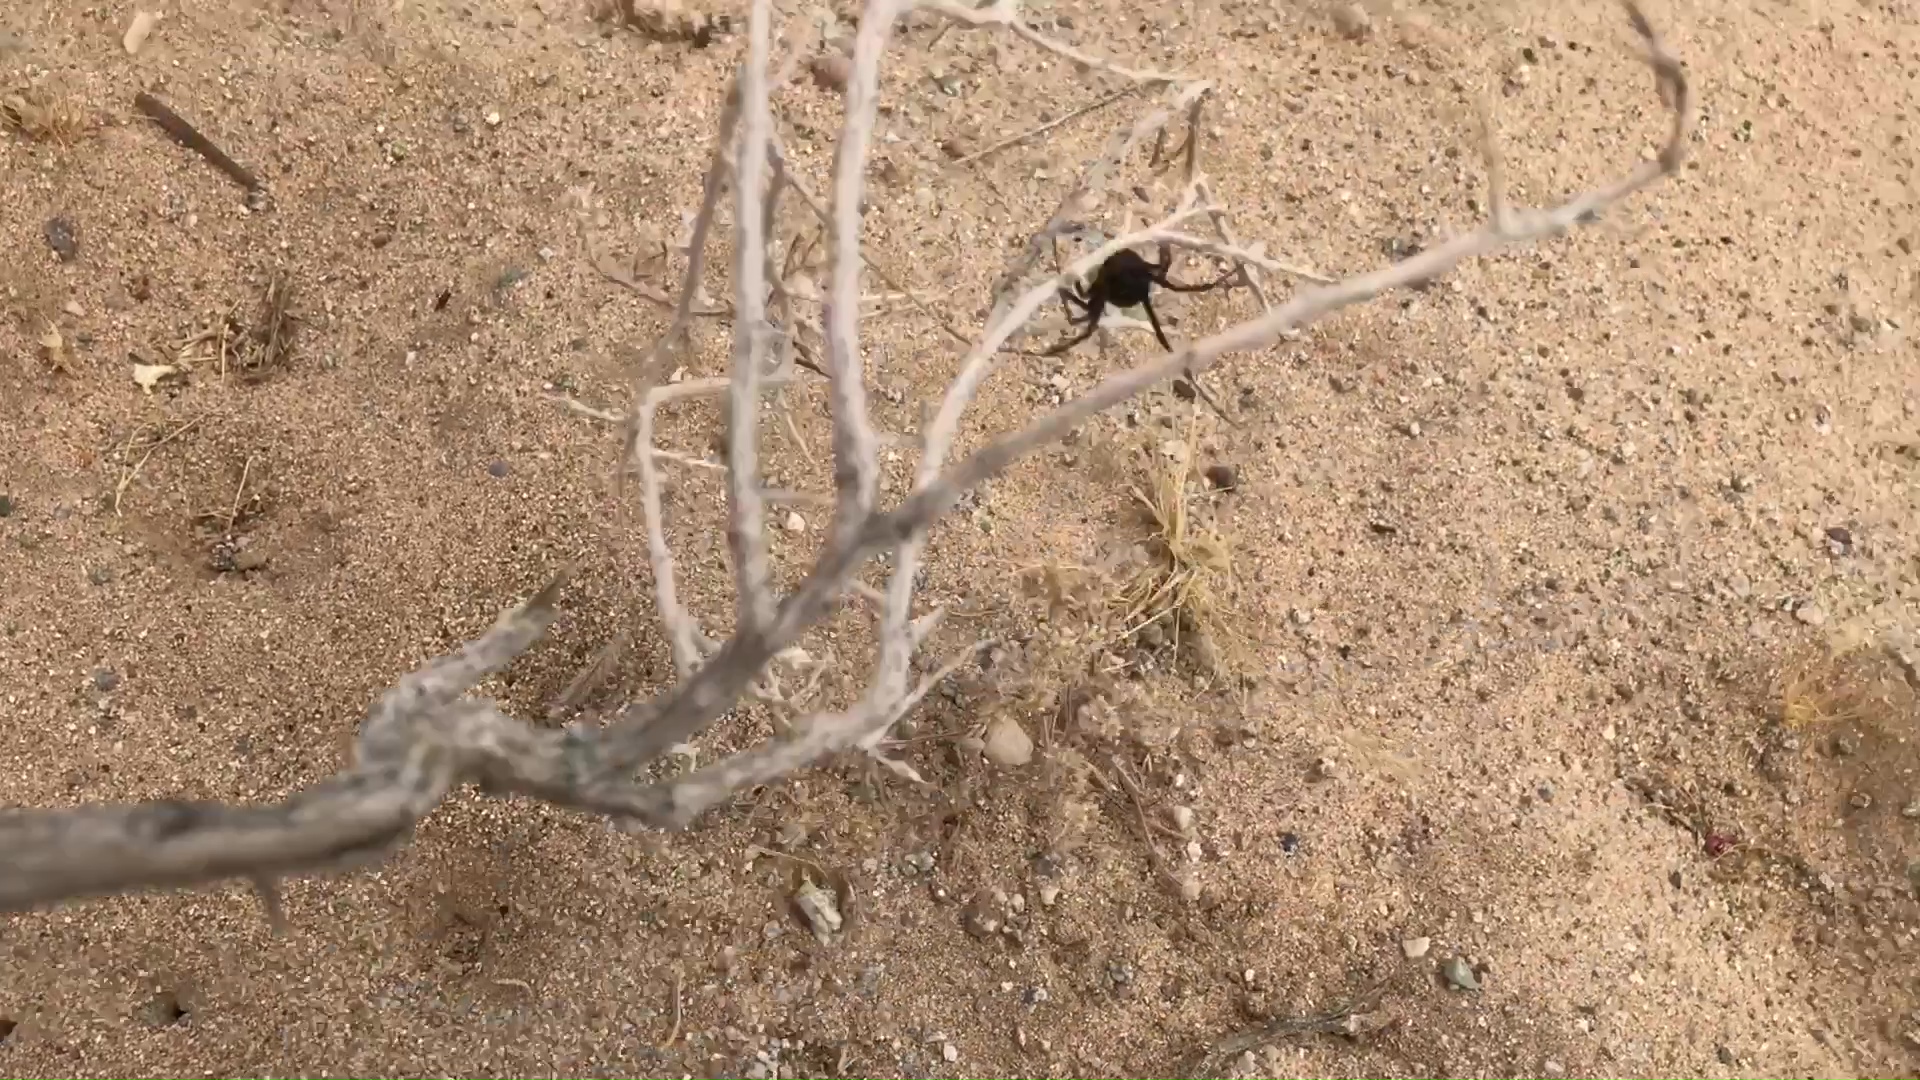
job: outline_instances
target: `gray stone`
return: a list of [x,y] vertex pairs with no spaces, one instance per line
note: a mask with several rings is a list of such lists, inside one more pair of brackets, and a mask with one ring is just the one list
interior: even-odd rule
[[1472,967],[1462,956],[1454,955],[1441,962],[1440,970],[1443,977],[1451,987],[1464,991],[1479,991],[1480,982]]

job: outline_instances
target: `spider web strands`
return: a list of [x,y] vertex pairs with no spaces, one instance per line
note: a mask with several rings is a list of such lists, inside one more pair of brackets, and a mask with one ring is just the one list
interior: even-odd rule
[[[1680,169],[1696,119],[1684,73],[1635,5],[1626,6],[1672,122],[1661,152],[1617,179],[1554,206],[1536,209],[1509,205],[1496,164],[1489,169],[1489,220],[1476,229],[1390,266],[1302,290],[1270,311],[1101,382],[1085,394],[947,464],[961,417],[998,351],[1070,278],[1060,273],[1016,296],[1009,289],[921,437],[923,452],[909,492],[891,508],[851,509],[792,591],[775,599],[764,623],[744,626],[718,646],[706,642],[670,590],[660,608],[681,676],[675,685],[597,730],[534,728],[470,692],[539,640],[553,621],[562,579],[557,579],[473,641],[403,677],[368,709],[348,768],[275,804],[244,806],[172,800],[0,813],[0,910],[18,910],[68,898],[239,879],[254,883],[278,923],[277,881],[289,875],[343,871],[375,862],[410,838],[415,824],[456,787],[472,783],[491,795],[515,793],[610,817],[628,827],[683,828],[746,785],[774,780],[841,750],[876,747],[890,725],[931,687],[975,654],[963,648],[909,689],[899,673],[940,623],[938,611],[910,619],[913,570],[928,531],[969,489],[1095,416],[1168,379],[1205,371],[1230,354],[1260,348],[1331,312],[1437,278],[1469,259],[1565,233]],[[756,689],[806,631],[864,589],[854,576],[875,556],[890,552],[896,561],[883,600],[880,672],[851,708],[802,715],[778,737],[689,773],[651,782],[633,780],[635,767],[671,752]],[[845,167],[836,166],[836,314],[858,311],[857,181],[874,120],[869,108],[879,69],[894,0],[870,0],[861,26],[870,46],[856,49],[841,136]],[[859,497],[877,440],[865,425],[863,367],[843,321],[844,353],[830,360],[838,478],[840,501]],[[1125,235],[1076,260],[1066,273],[1084,275],[1114,251],[1175,232],[1194,215],[1211,215],[1211,200],[1197,200],[1144,232]],[[650,426],[642,421],[669,388],[636,383],[641,409],[628,444],[640,469],[655,467]],[[658,490],[642,499],[656,581],[672,572],[661,553]],[[729,95],[730,114],[740,86],[766,87],[765,50],[750,47],[747,72]],[[723,129],[702,210],[710,217],[724,157],[736,140]],[[765,136],[763,104],[748,104],[742,113],[749,143]],[[981,26],[1016,10],[1003,1],[962,21]],[[699,274],[683,278],[681,308],[698,292]],[[677,317],[660,355],[670,356],[685,322]],[[770,0],[755,0],[755,20],[770,20]],[[1487,161],[1499,161],[1489,130]]]

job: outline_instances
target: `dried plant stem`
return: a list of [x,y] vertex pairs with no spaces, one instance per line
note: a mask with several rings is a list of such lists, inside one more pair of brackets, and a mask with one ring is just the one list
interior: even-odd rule
[[768,221],[774,217],[766,205],[778,191],[765,191],[763,176],[769,163],[772,122],[767,85],[771,32],[771,0],[754,0],[749,18],[748,57],[737,85],[744,112],[734,170],[736,202],[734,233],[736,313],[728,404],[728,539],[735,563],[738,625],[742,632],[758,632],[772,620],[774,601],[765,533],[765,506],[760,494],[758,457],[760,392],[769,327],[766,320]]
[[951,164],[955,167],[961,167],[994,155],[1004,150],[1038,137],[1116,102],[1139,93],[1146,83],[1133,83],[1047,122],[1004,139],[985,148],[955,159]]
[[[1200,375],[1229,354],[1264,347],[1328,313],[1439,277],[1468,259],[1569,231],[1681,168],[1695,116],[1683,70],[1633,3],[1625,3],[1672,119],[1664,148],[1619,179],[1548,208],[1510,206],[1491,126],[1485,134],[1490,216],[1482,226],[1394,265],[1325,283],[1233,240],[1198,168],[1198,142],[1189,145],[1188,197],[1161,222],[1114,239],[1023,291],[1019,285],[1056,235],[1105,191],[1120,160],[1184,110],[1196,140],[1195,106],[1206,84],[1177,84],[1159,110],[1121,130],[996,288],[994,310],[923,433],[911,490],[889,508],[879,506],[878,434],[869,422],[860,335],[862,178],[876,114],[881,60],[903,0],[869,0],[858,30],[833,176],[830,221],[832,267],[823,321],[833,434],[835,526],[813,563],[785,595],[774,594],[761,520],[768,498],[755,468],[761,394],[792,379],[795,364],[766,368],[768,292],[779,284],[770,250],[776,201],[784,186],[768,104],[771,0],[754,0],[746,61],[726,99],[673,321],[635,375],[625,452],[637,472],[657,609],[673,651],[678,681],[653,698],[632,703],[603,728],[533,728],[470,692],[530,647],[553,622],[563,574],[467,645],[403,677],[368,710],[347,769],[278,803],[247,807],[176,800],[0,812],[0,911],[77,897],[239,879],[253,883],[273,919],[280,920],[279,878],[362,867],[407,841],[419,820],[463,783],[608,816],[625,827],[684,828],[746,787],[776,780],[844,749],[879,754],[886,731],[929,690],[975,657],[979,644],[953,654],[932,673],[912,681],[912,662],[941,622],[941,611],[913,616],[916,569],[929,532],[966,491],[1105,410],[1174,377]],[[1308,282],[1257,316],[1126,371],[948,464],[965,412],[1005,346],[1069,280],[1121,248],[1163,240]],[[738,627],[725,642],[709,643],[677,594],[660,493],[654,411],[672,401],[727,394],[728,529],[738,587]],[[774,738],[687,774],[643,783],[634,770],[675,752],[745,697],[779,700],[778,664],[805,663],[800,638],[852,596],[875,597],[856,575],[883,552],[894,560],[879,602],[879,654],[867,690],[845,708],[801,715]],[[681,348],[704,272],[713,215],[729,172],[734,176],[734,333],[731,374],[662,385],[662,375]],[[970,26],[999,26],[1034,41],[1011,0],[966,10],[941,0],[928,6]],[[1182,224],[1205,215],[1222,234],[1219,243],[1181,232]],[[1149,82],[1173,79],[1087,60],[1093,66]],[[1078,52],[1051,42],[1052,51],[1079,60]]]

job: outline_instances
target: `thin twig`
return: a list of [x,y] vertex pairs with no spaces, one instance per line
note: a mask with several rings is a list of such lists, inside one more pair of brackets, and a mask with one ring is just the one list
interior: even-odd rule
[[631,644],[632,632],[622,629],[597,650],[593,659],[571,680],[548,710],[548,719],[557,721],[578,707],[612,672]]
[[683,1023],[683,976],[677,967],[674,972],[671,995],[671,1026],[667,1037],[660,1047],[663,1051],[671,1049],[678,1041]]
[[860,233],[866,157],[878,106],[879,69],[899,10],[897,0],[867,0],[855,39],[850,77],[847,82],[842,133],[834,156],[831,224],[832,262],[823,320],[832,399],[835,484],[842,500],[833,522],[832,544],[846,544],[871,512],[878,491],[879,463],[875,435],[868,415],[864,365],[859,351]]
[[678,676],[685,680],[703,660],[698,626],[679,600],[673,552],[666,539],[661,504],[661,483],[652,452],[654,412],[678,387],[658,387],[654,381],[683,346],[706,265],[708,236],[727,173],[727,162],[739,115],[739,88],[737,80],[729,85],[703,190],[701,205],[693,225],[688,246],[688,257],[672,322],[634,371],[634,406],[630,416],[626,453],[639,478],[641,508],[654,584],[656,609],[666,631]]
[[244,460],[242,473],[232,500],[229,512],[227,516],[223,533],[231,535],[240,513],[240,509],[254,458],[250,455]]
[[1237,253],[1225,257],[1234,258],[1242,273],[1242,279],[1264,311],[1271,311],[1272,303],[1253,260],[1241,257],[1239,253],[1255,254],[1249,249],[1243,248],[1234,233],[1227,212],[1218,206],[1205,176],[1196,179],[1193,185],[1199,204],[1206,208],[1212,225],[1224,244],[1224,250]]
[[116,484],[111,508],[117,517],[120,513],[123,496],[146,463],[159,448],[173,441],[206,419],[206,413],[178,425],[147,444],[138,460],[124,472]]
[[[964,344],[971,343],[972,338],[955,327],[952,321],[926,302],[920,292],[909,288],[883,264],[866,252],[863,246],[860,257],[864,266],[875,273],[891,289],[902,296],[919,311],[931,319],[950,336]],[[822,223],[830,229],[833,221],[832,213],[810,189],[802,179],[789,170],[789,183],[802,200]],[[776,160],[785,161],[784,148],[777,138],[774,145]]]
[[134,101],[135,108],[153,120],[175,140],[192,149],[223,172],[242,187],[251,191],[260,189],[260,182],[254,173],[242,166],[161,100],[145,91],[136,94]]
[[1192,81],[1191,76],[1129,68],[1090,54],[1045,35],[1034,29],[1024,20],[1017,0],[999,0],[982,7],[965,7],[952,0],[921,0],[920,7],[937,12],[958,23],[974,28],[1002,26],[1024,40],[1082,66],[1146,84],[1172,84]]
[[951,164],[955,167],[965,166],[1037,137],[1116,102],[1139,93],[1147,84],[1135,82],[1057,118],[1002,140],[986,148],[956,159]]
[[1179,1076],[1217,1076],[1221,1069],[1242,1054],[1289,1038],[1312,1034],[1360,1035],[1379,1026],[1368,1017],[1378,1009],[1386,991],[1397,982],[1394,975],[1375,982],[1339,1005],[1319,1013],[1302,1016],[1277,1017],[1263,1024],[1223,1038],[1194,1055],[1180,1066]]
[[1181,885],[1180,879],[1172,870],[1168,859],[1159,849],[1145,803],[1144,793],[1140,786],[1133,778],[1119,757],[1115,754],[1110,760],[1121,789],[1134,811],[1137,825],[1152,868],[1163,881],[1177,891]]

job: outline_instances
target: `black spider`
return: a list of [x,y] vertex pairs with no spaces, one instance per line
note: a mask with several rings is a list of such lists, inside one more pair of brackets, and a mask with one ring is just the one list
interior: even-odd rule
[[1150,302],[1150,291],[1155,285],[1178,292],[1197,292],[1211,290],[1240,274],[1237,267],[1206,284],[1179,284],[1166,277],[1172,261],[1172,249],[1163,246],[1159,263],[1149,263],[1136,251],[1124,248],[1110,256],[1101,264],[1085,290],[1063,288],[1059,291],[1062,299],[1081,309],[1082,315],[1069,315],[1070,326],[1084,323],[1085,328],[1075,337],[1046,351],[1043,355],[1052,356],[1065,352],[1092,336],[1106,307],[1143,307],[1156,337],[1163,348],[1172,351]]

